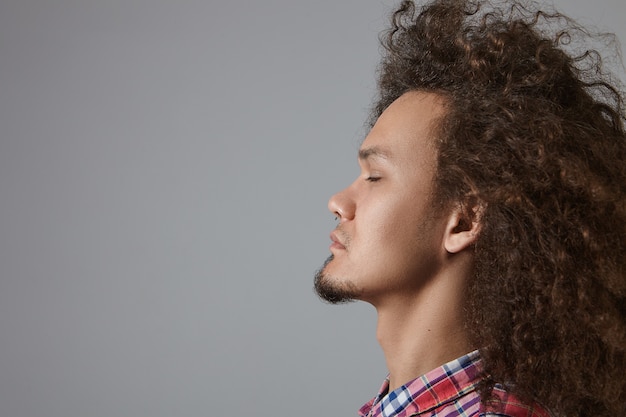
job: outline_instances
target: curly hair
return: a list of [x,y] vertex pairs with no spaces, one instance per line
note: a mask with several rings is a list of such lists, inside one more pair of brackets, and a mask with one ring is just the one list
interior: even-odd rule
[[625,416],[626,408],[626,142],[623,92],[594,49],[574,51],[573,40],[594,38],[587,31],[561,13],[532,10],[531,3],[437,0],[419,8],[412,1],[404,1],[393,14],[391,28],[380,37],[385,51],[379,69],[378,96],[372,111],[372,123],[393,101],[408,91],[429,91],[443,96],[448,104],[447,114],[438,127],[438,172],[436,178],[439,202],[461,202],[467,207],[480,206],[481,231],[475,246],[475,267],[470,281],[466,308],[467,326],[473,342],[480,347],[484,370],[481,392],[483,403],[495,402],[490,390],[499,383],[524,400],[539,402],[557,416]]

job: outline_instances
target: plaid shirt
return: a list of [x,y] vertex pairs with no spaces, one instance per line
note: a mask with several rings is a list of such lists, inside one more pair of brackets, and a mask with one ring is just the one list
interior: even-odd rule
[[538,405],[530,406],[524,404],[497,385],[494,389],[494,393],[501,401],[487,411],[481,404],[479,395],[476,389],[480,378],[480,358],[477,350],[462,357],[447,363],[408,383],[389,393],[389,378],[385,380],[378,395],[359,410],[359,416],[364,417],[394,417],[427,416],[464,417],[477,416],[526,417],[550,417],[549,413]]

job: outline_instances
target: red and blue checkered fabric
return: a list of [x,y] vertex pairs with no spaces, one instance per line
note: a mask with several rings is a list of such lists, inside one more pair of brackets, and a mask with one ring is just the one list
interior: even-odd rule
[[520,417],[550,417],[549,413],[537,404],[526,405],[499,386],[494,387],[494,394],[500,401],[491,405],[488,410],[481,404],[477,386],[480,381],[480,358],[477,350],[467,355],[447,363],[408,383],[389,393],[389,378],[385,380],[378,395],[359,410],[359,416],[364,417],[399,417],[422,416],[460,417],[481,416]]

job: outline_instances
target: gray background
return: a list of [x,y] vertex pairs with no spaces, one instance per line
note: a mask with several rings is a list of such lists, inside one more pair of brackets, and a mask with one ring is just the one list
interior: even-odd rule
[[[0,417],[137,416],[335,416],[350,415],[377,390],[386,368],[375,337],[375,312],[366,304],[332,307],[320,303],[311,291],[312,275],[328,254],[328,234],[335,224],[325,205],[330,194],[348,184],[356,173],[355,151],[365,131],[363,124],[373,92],[374,69],[378,58],[378,36],[392,3],[375,0],[160,1],[156,0],[1,0],[0,5]],[[566,11],[583,22],[614,30],[626,41],[624,0],[560,0]]]

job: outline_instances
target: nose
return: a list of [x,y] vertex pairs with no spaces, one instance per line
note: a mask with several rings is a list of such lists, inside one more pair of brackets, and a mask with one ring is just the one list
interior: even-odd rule
[[329,199],[328,206],[329,211],[334,214],[339,218],[340,222],[348,220],[352,220],[354,218],[356,206],[353,198],[351,198],[348,192],[348,189],[345,189],[335,194]]

